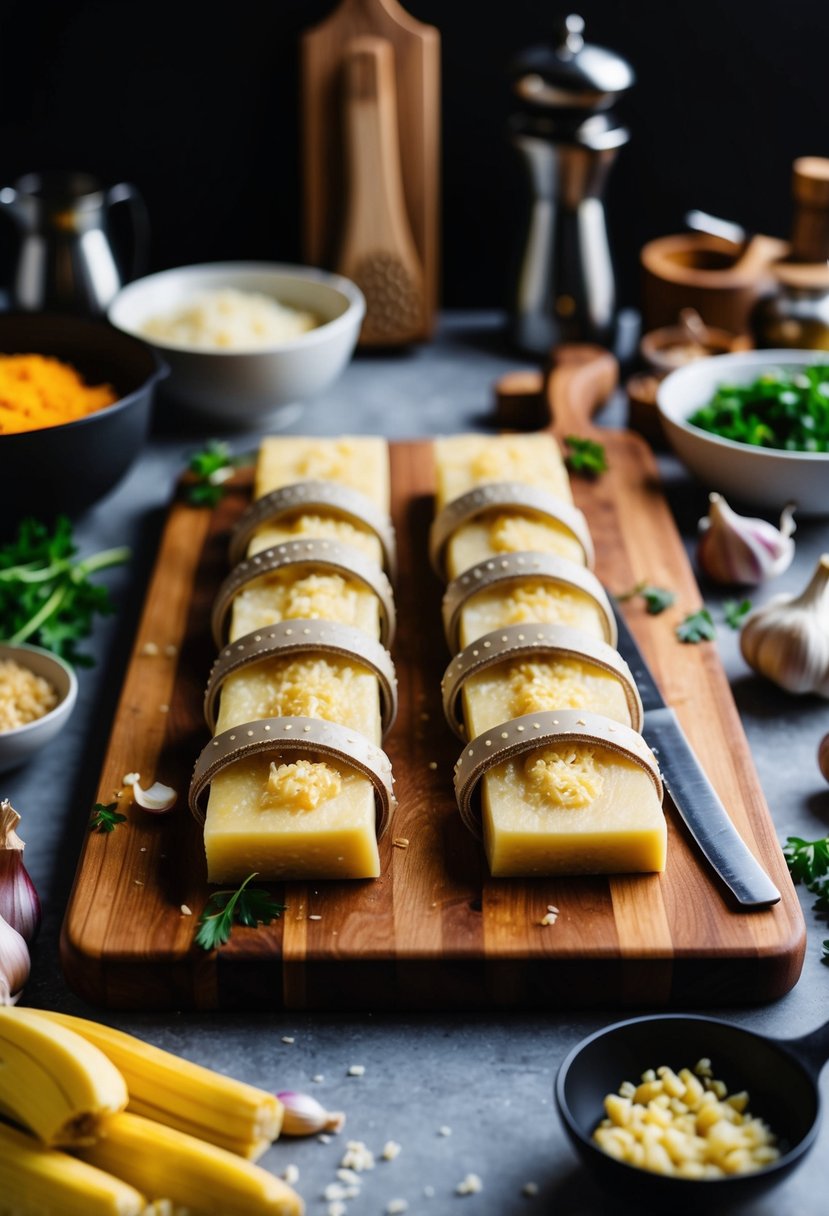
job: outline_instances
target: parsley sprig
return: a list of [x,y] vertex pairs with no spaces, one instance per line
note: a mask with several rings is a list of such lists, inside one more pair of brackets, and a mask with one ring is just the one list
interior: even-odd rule
[[105,833],[110,833],[121,823],[125,822],[127,817],[117,811],[117,802],[106,804],[96,803],[93,808],[90,824],[90,830]]
[[694,612],[689,614],[677,625],[675,630],[677,638],[683,643],[694,644],[704,641],[714,640],[716,636],[716,628],[709,609],[704,607]]
[[71,522],[64,516],[58,516],[52,531],[42,522],[29,518],[21,523],[15,539],[0,547],[0,637],[14,644],[26,641],[42,646],[75,665],[91,665],[92,659],[78,652],[77,643],[91,633],[93,617],[113,612],[107,589],[92,582],[89,576],[105,568],[124,563],[131,555],[126,547],[111,549],[77,560]]
[[564,442],[568,450],[566,457],[566,464],[572,472],[594,477],[607,470],[608,466],[605,449],[602,444],[592,439],[572,435],[565,437]]
[[620,601],[630,600],[637,596],[641,596],[645,603],[647,613],[651,615],[657,615],[663,612],[676,601],[676,593],[669,589],[664,588],[641,581],[628,591],[615,597]]
[[204,448],[194,453],[190,458],[187,466],[192,479],[186,490],[186,498],[191,505],[213,507],[219,502],[226,492],[225,484],[237,469],[251,463],[251,454],[234,455],[227,444],[220,440],[212,439],[207,441]]
[[727,626],[734,630],[739,630],[746,616],[750,611],[752,606],[750,599],[745,599],[741,600],[727,600],[723,605],[723,609],[724,619]]
[[[829,836],[810,841],[794,836],[788,836],[783,851],[793,882],[804,885],[816,898],[813,909],[821,917],[829,919]],[[822,961],[829,965],[829,938],[822,943]]]
[[269,924],[280,917],[286,906],[275,902],[267,891],[259,888],[252,888],[248,885],[257,875],[252,872],[237,890],[224,890],[213,893],[209,898],[200,916],[195,939],[196,944],[208,952],[229,941],[234,923],[256,928],[260,924]]

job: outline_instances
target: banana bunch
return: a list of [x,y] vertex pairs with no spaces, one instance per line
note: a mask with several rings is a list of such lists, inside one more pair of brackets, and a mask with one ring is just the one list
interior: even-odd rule
[[302,1216],[303,1202],[290,1187],[252,1162],[279,1133],[283,1107],[273,1095],[188,1062],[123,1033],[78,1018],[17,1007],[1,1007],[0,1012],[0,1113],[20,1127],[0,1123],[0,1209],[30,1216]]

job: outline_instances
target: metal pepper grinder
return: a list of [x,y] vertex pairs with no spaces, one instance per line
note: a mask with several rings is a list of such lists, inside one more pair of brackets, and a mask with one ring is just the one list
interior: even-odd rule
[[572,14],[562,21],[551,43],[523,50],[511,65],[511,87],[518,106],[510,120],[510,137],[526,168],[529,185],[529,202],[524,240],[511,307],[511,333],[515,344],[525,351],[547,355],[552,345],[565,341],[591,341],[613,346],[616,326],[616,293],[602,197],[606,181],[618,150],[630,139],[609,108],[635,82],[631,65],[611,51],[584,43],[584,19]]

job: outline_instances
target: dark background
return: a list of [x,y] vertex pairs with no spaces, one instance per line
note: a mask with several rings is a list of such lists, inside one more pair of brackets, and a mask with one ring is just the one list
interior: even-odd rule
[[[56,0],[10,3],[0,1],[0,186],[26,171],[68,167],[97,173],[110,183],[126,178],[140,187],[150,210],[153,238],[149,269],[224,258],[301,261],[298,92],[298,34],[334,9],[331,0],[235,0],[220,4],[146,0]],[[681,229],[684,211],[693,205],[738,220],[751,229],[786,235],[790,219],[790,167],[795,155],[829,155],[829,2],[818,0],[583,0],[574,7],[587,19],[587,39],[617,50],[633,63],[639,80],[620,108],[633,136],[613,171],[606,202],[623,301],[636,302],[638,249],[648,237]],[[443,80],[443,297],[446,305],[500,305],[506,303],[510,265],[521,224],[522,172],[504,132],[511,105],[505,70],[513,52],[546,38],[555,16],[567,7],[527,0],[409,0],[409,11],[441,29]],[[5,282],[17,238],[11,221],[0,214],[0,271]]]

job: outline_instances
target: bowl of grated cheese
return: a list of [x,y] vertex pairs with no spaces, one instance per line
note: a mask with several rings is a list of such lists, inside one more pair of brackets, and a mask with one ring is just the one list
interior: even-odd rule
[[0,642],[0,772],[19,766],[52,741],[69,719],[77,697],[77,681],[74,671],[65,661],[40,647]]
[[123,287],[111,305],[107,317],[116,328],[151,345],[171,369],[165,395],[194,413],[230,428],[249,428],[262,424],[285,425],[297,415],[300,404],[332,383],[351,359],[366,306],[359,288],[341,276],[306,267],[266,263],[242,262],[187,266],[151,275]]

